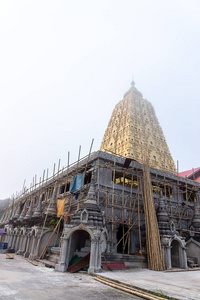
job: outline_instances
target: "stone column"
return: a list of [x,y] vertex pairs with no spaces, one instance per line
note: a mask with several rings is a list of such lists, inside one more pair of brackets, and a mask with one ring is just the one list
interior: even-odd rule
[[37,243],[36,244],[37,241],[36,236],[33,236],[32,239],[33,239],[32,246],[30,252],[29,259],[32,260],[33,258]]
[[24,257],[26,257],[27,258],[29,254],[28,249],[29,251],[29,247],[31,236],[28,235],[27,238],[26,251],[25,249]]
[[15,251],[17,251],[19,249],[19,245],[20,235],[18,232],[15,245]]
[[18,256],[19,255],[23,254],[24,250],[24,244],[26,236],[23,234],[21,236],[19,248],[17,252]]
[[7,241],[9,247],[10,240],[12,235],[10,231],[7,237]]
[[[9,235],[8,233],[5,237],[4,242],[7,243],[8,243]],[[2,235],[2,239],[3,241],[3,237]]]
[[166,269],[172,269],[171,258],[171,246],[167,246],[166,249]]
[[11,232],[10,237],[8,243],[8,248],[11,248],[13,239],[13,234]]
[[180,247],[180,255],[179,253],[180,257],[180,267],[184,269],[187,269],[188,267],[187,262],[187,258],[186,249],[182,247]]
[[20,250],[23,239],[23,235],[21,234],[19,238],[18,249],[17,254],[16,252],[17,255],[20,254]]
[[17,236],[16,233],[13,238],[12,244],[11,248],[14,249],[15,249],[15,244]]
[[36,245],[35,243],[34,257],[34,259],[40,258],[39,257],[39,245],[38,244],[39,240],[39,236],[36,236],[35,241]]
[[28,258],[30,254],[31,254],[34,240],[34,236],[31,235],[30,238],[29,246],[28,251]]
[[97,248],[98,248],[97,251],[98,249],[97,256],[97,268],[96,272],[100,271],[101,269],[101,250],[100,243],[100,239],[98,239]]
[[96,269],[97,263],[97,255],[96,257],[97,251],[97,241],[96,239],[92,239],[91,242],[91,247],[90,258],[90,262],[88,272],[90,274],[94,273]]
[[63,237],[61,243],[61,250],[60,254],[59,263],[55,265],[55,270],[61,272],[65,272],[67,269],[69,262],[70,247],[71,243],[71,237],[69,238]]
[[25,252],[28,238],[27,234],[25,233],[23,238],[22,249],[21,251],[23,255],[24,251]]

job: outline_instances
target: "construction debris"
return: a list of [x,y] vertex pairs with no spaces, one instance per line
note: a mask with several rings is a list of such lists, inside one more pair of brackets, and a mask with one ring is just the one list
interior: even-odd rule
[[12,254],[6,253],[6,259],[14,259],[14,254]]

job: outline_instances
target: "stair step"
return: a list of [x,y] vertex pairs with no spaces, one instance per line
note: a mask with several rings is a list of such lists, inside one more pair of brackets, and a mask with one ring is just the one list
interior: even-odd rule
[[191,267],[193,268],[197,268],[198,266],[198,264],[192,264]]
[[41,260],[36,260],[42,263],[47,267],[50,267],[55,268],[56,263],[50,261],[45,259]]
[[59,256],[60,254],[60,248],[57,248],[51,247],[50,250],[51,253]]

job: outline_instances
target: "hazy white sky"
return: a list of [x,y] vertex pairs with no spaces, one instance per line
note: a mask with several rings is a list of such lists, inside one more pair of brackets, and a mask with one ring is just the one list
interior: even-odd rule
[[200,166],[199,156],[200,142],[199,114],[200,110],[200,7],[199,0],[136,0],[104,0],[98,1],[38,0],[0,0],[0,128],[0,199],[8,197],[21,189],[25,178],[28,188],[34,175],[41,176],[44,169],[49,168],[52,174],[53,164],[61,158],[61,166],[67,165],[67,152],[70,151],[70,162],[77,160],[79,144],[83,146],[81,156],[88,154],[93,136],[95,140],[93,150],[98,150],[105,130],[115,104],[122,99],[125,92],[129,89],[133,73],[136,86],[153,105],[175,161],[179,160],[180,171]]

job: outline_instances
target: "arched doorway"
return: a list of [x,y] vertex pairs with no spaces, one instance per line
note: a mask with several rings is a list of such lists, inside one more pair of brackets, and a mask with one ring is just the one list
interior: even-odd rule
[[173,240],[171,244],[171,264],[173,269],[173,267],[176,268],[181,268],[180,263],[180,244],[177,240]]
[[86,256],[81,263],[89,256],[89,260],[87,264],[89,266],[88,273],[92,273],[97,272],[101,270],[101,258],[100,239],[102,230],[93,226],[89,227],[86,227],[82,224],[73,228],[69,224],[65,225],[63,237],[61,243],[61,249],[59,261],[55,268],[56,271],[64,272],[68,270],[69,263],[71,259],[74,255],[79,255]]
[[91,240],[90,236],[88,232],[84,230],[75,230],[71,235],[71,242],[69,258],[69,265],[70,263],[74,257],[83,257],[90,253],[91,247]]

